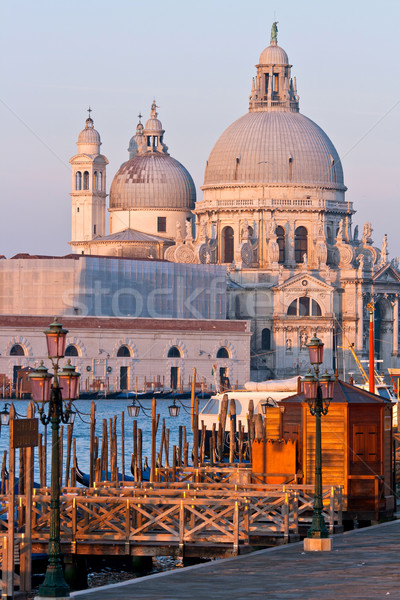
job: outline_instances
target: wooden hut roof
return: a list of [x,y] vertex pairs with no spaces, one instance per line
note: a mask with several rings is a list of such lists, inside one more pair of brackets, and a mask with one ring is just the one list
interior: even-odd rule
[[[335,380],[333,398],[331,402],[353,404],[351,403],[360,404],[373,404],[377,403],[380,404],[391,403],[391,401],[378,395],[371,393],[368,391],[340,380]],[[293,403],[304,403],[305,401],[303,392],[281,400],[281,402],[286,404]]]

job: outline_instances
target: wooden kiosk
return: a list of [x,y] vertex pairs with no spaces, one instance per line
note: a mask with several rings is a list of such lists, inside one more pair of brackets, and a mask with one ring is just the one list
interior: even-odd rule
[[[392,408],[391,401],[336,379],[334,386],[334,393],[327,415],[322,417],[322,463],[323,485],[343,485],[343,518],[363,520],[374,520],[393,516],[395,507],[393,476],[392,439]],[[299,483],[314,485],[315,431],[315,418],[311,414],[302,392],[280,402],[280,408],[267,411],[280,413],[280,435],[287,443],[287,452],[293,454],[292,444],[296,442],[296,468]],[[278,453],[275,464],[271,466],[271,460],[265,459],[269,472],[282,472]],[[269,417],[267,413],[267,439],[278,439],[277,432],[268,426]],[[281,455],[283,461],[285,452],[283,447]],[[268,453],[268,443],[264,447]]]

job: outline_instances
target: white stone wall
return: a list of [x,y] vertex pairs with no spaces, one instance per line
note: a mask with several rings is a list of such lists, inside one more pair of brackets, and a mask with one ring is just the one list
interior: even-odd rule
[[[193,221],[193,215],[191,211],[187,210],[169,210],[155,209],[138,210],[136,209],[128,211],[113,209],[109,209],[110,213],[110,235],[124,230],[128,228],[141,231],[141,232],[171,239],[175,239],[177,232],[177,222],[179,222],[183,236],[186,237],[186,222],[189,217]],[[166,231],[162,232],[158,231],[158,217],[166,217]]]
[[[120,366],[129,366],[129,390],[142,389],[145,381],[159,380],[170,386],[171,367],[175,366],[179,367],[183,385],[186,389],[194,367],[197,371],[196,381],[204,381],[207,386],[214,386],[215,382],[211,366],[226,367],[231,384],[242,386],[250,377],[250,331],[218,332],[216,325],[216,332],[198,331],[168,331],[91,328],[83,329],[70,329],[67,339],[67,345],[73,344],[77,349],[79,356],[70,358],[72,363],[81,374],[81,390],[89,389],[95,378],[105,382],[108,377],[110,390],[119,389]],[[2,327],[0,331],[0,371],[12,380],[15,366],[32,367],[39,366],[41,359],[49,369],[50,363],[47,357],[46,341],[43,328],[37,327],[28,328]],[[21,345],[25,352],[25,356],[10,356],[10,350],[15,343]],[[167,358],[168,351],[172,346],[178,346],[182,354],[182,358]],[[130,349],[131,357],[118,359],[117,353],[120,346],[126,346]],[[227,347],[230,357],[226,359],[215,359],[219,347]]]

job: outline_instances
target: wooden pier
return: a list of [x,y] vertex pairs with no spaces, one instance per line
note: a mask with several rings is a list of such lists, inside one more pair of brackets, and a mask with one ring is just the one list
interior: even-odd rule
[[[61,542],[64,555],[145,556],[224,557],[247,552],[255,547],[286,543],[298,540],[301,530],[309,526],[313,499],[311,486],[292,485],[238,484],[210,480],[211,474],[207,471],[207,483],[189,480],[203,479],[202,474],[207,469],[189,469],[175,474],[183,476],[181,481],[134,485],[126,482],[116,485],[109,482],[94,488],[64,488],[61,498]],[[31,552],[38,553],[47,551],[50,523],[50,489],[33,490],[32,506],[27,505],[25,496],[15,496],[16,515],[16,541],[21,552],[31,539]],[[326,507],[324,515],[332,533],[341,529],[341,487],[328,487],[323,490]],[[9,496],[0,496],[0,538],[3,551],[6,545]],[[32,532],[21,527],[31,509]],[[241,478],[241,469],[235,469]]]
[[304,552],[302,542],[259,551],[248,555],[203,564],[140,578],[119,584],[72,593],[72,597],[78,600],[177,600],[192,598],[199,600],[243,600],[247,598],[277,600],[334,600],[375,600],[400,598],[400,520],[333,536],[333,552]]

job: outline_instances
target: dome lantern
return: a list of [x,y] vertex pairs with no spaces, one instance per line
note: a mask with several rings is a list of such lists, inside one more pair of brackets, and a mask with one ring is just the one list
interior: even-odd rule
[[293,112],[299,112],[299,98],[297,94],[296,86],[291,77],[291,66],[287,55],[284,49],[277,45],[277,22],[274,22],[271,31],[271,39],[270,46],[264,49],[260,56],[258,65],[256,65],[257,72],[256,76],[253,80],[251,94],[249,100],[249,109],[251,112],[258,111],[276,111],[289,110]]
[[94,124],[93,120],[90,115],[92,111],[89,105],[88,112],[89,116],[86,120],[85,124],[85,128],[79,134],[77,143],[78,147],[78,154],[88,154],[92,155],[100,153],[100,149],[101,143],[100,135],[96,129],[94,129]]

